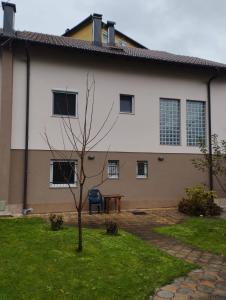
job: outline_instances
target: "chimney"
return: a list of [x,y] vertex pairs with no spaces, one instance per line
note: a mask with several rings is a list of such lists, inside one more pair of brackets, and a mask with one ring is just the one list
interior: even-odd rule
[[108,35],[108,45],[110,46],[114,46],[115,44],[115,30],[114,26],[116,23],[112,21],[107,21]]
[[102,16],[103,15],[99,14],[94,13],[93,16],[93,41],[94,45],[100,46],[102,44],[101,41],[102,22]]
[[3,33],[7,35],[14,35],[15,33],[14,22],[16,10],[16,5],[12,3],[4,2],[2,2],[2,7],[4,12],[3,23]]

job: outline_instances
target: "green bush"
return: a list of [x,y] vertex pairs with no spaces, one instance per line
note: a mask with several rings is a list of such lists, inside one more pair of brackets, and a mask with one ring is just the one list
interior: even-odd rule
[[186,195],[187,197],[180,202],[178,206],[178,210],[181,212],[191,216],[213,216],[220,215],[220,214],[222,210],[214,201],[217,195],[214,191],[210,191],[206,190],[204,186],[199,185],[194,187],[188,188],[186,188]]
[[64,220],[63,222],[63,217],[62,215],[50,214],[49,218],[51,226],[51,228],[53,231],[57,231],[61,229],[62,229],[63,224]]

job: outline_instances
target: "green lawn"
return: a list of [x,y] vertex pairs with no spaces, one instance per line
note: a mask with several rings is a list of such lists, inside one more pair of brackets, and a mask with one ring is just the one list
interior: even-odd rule
[[159,233],[171,236],[186,243],[201,249],[212,252],[216,254],[222,254],[226,256],[226,221],[220,219],[210,218],[197,218],[190,218],[180,224],[164,227],[154,229]]
[[194,266],[167,255],[130,234],[120,231],[119,236],[108,236],[102,230],[84,229],[85,251],[79,255],[75,250],[75,229],[71,227],[57,232],[50,231],[48,225],[38,218],[28,219],[0,219],[0,296],[0,300],[41,299],[68,299],[95,300],[128,299],[132,300],[147,299],[155,288],[169,282],[174,278],[182,275],[191,270]]

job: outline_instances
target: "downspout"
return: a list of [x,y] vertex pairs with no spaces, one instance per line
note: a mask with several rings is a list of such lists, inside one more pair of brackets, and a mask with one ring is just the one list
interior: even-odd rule
[[211,76],[208,81],[207,84],[207,94],[208,112],[208,144],[209,162],[209,189],[212,190],[213,190],[213,176],[212,157],[212,125],[211,106],[211,85],[212,81],[216,79],[219,76],[216,74],[212,76]]
[[28,45],[26,45],[26,93],[26,102],[25,131],[25,142],[24,161],[24,173],[23,192],[23,214],[27,214],[28,213],[27,200],[27,195],[28,175],[28,157],[29,153],[28,153],[29,133],[29,117],[30,97],[30,55],[28,47]]

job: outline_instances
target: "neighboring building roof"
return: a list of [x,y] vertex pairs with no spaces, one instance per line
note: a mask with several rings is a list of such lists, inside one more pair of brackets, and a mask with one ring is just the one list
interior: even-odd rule
[[[62,36],[68,37],[72,34],[77,32],[82,28],[91,23],[93,19],[93,16],[91,15],[89,16],[78,24],[72,28],[65,31],[65,32]],[[115,29],[115,33],[120,35],[131,41],[131,42],[137,46],[137,47],[146,49],[147,48],[133,39],[129,37],[123,33]],[[105,27],[108,25],[102,21],[102,25]]]
[[81,51],[85,53],[89,53],[107,55],[117,56],[134,59],[140,59],[148,61],[176,64],[187,65],[199,67],[212,68],[217,68],[226,70],[226,64],[216,62],[208,60],[195,57],[179,55],[174,54],[166,52],[132,47],[119,47],[101,46],[97,46],[90,42],[82,40],[79,40],[67,37],[24,31],[16,31],[15,36],[13,37],[4,35],[0,30],[0,39],[4,39],[9,38],[20,41],[26,41],[31,43],[62,48],[68,48]]

